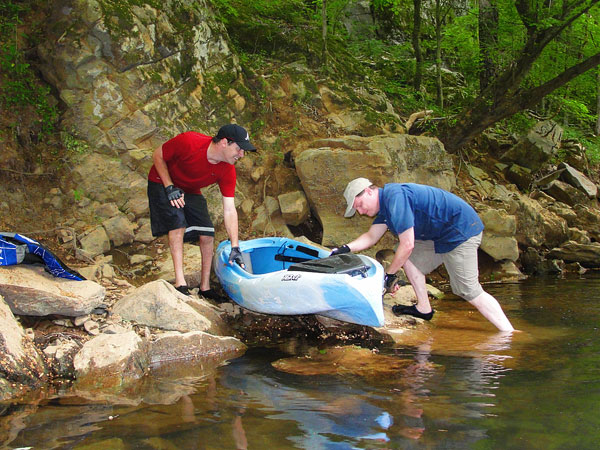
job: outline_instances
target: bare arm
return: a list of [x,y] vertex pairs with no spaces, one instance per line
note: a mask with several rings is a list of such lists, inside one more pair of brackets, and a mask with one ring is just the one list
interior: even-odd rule
[[172,180],[169,173],[167,164],[163,157],[162,145],[157,147],[153,153],[153,162],[156,169],[165,187],[173,184]]
[[351,251],[356,252],[369,248],[379,241],[386,231],[388,226],[384,224],[373,224],[367,232],[363,234],[353,241],[347,244]]
[[393,274],[400,270],[404,265],[410,256],[414,247],[414,229],[415,228],[411,227],[398,235],[399,240],[399,244],[392,261],[385,272]]
[[[174,184],[171,178],[169,173],[167,164],[163,157],[162,145],[157,147],[153,153],[153,162],[156,169],[163,183],[163,186],[166,187]],[[183,192],[180,198],[171,201],[171,205],[175,207],[180,208],[184,207],[185,203],[184,198]]]
[[235,207],[234,197],[223,197],[224,224],[227,233],[231,242],[231,247],[239,247],[238,234],[238,218],[237,211]]

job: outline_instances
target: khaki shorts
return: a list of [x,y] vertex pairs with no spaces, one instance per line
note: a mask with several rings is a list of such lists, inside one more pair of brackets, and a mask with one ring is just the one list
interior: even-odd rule
[[482,293],[483,289],[479,282],[478,261],[477,251],[482,239],[482,233],[470,238],[451,251],[446,253],[435,253],[433,241],[420,241],[416,240],[414,248],[409,259],[424,275],[429,274],[443,263],[449,275],[452,292],[468,301],[471,301]]

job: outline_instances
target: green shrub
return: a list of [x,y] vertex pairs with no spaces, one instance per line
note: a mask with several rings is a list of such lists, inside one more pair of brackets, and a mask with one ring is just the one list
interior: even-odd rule
[[22,17],[29,12],[30,5],[22,2],[9,1],[0,2],[0,103],[3,109],[20,110],[33,109],[34,119],[38,121],[41,135],[45,135],[55,131],[55,125],[58,114],[56,106],[50,103],[50,88],[40,83],[36,73],[26,59],[22,47],[22,42],[27,42],[27,36],[19,32],[19,27],[22,23]]

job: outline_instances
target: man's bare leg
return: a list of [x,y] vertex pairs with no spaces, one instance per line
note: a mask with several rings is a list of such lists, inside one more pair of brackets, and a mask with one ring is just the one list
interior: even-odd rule
[[180,229],[170,230],[168,234],[169,246],[173,262],[175,275],[175,286],[178,287],[187,284],[184,277],[183,264],[183,239],[185,231],[185,228],[178,228]]
[[199,241],[200,250],[202,259],[201,264],[201,274],[200,291],[206,291],[210,289],[210,279],[214,246],[214,238],[211,236],[207,236],[201,235]]
[[514,331],[514,328],[506,316],[497,300],[485,291],[469,302],[478,309],[480,313],[501,331]]
[[417,298],[417,303],[416,307],[418,311],[425,314],[431,312],[432,308],[430,304],[426,286],[426,282],[425,275],[415,266],[408,259],[403,266],[404,271],[414,290]]

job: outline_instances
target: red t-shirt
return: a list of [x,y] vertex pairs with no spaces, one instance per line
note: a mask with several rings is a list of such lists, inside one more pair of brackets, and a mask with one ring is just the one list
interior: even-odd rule
[[[207,158],[207,151],[212,138],[203,134],[190,131],[178,135],[166,142],[162,146],[163,158],[167,164],[170,176],[175,186],[181,188],[185,193],[200,194],[203,187],[218,183],[221,192],[224,197],[235,197],[236,172],[234,165],[223,162],[215,164],[210,163]],[[148,180],[162,184],[162,181],[154,165],[149,172]]]

